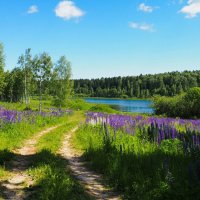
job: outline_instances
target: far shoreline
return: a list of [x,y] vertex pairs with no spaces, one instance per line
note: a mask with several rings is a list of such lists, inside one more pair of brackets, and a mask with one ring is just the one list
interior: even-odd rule
[[83,99],[98,99],[113,100],[137,100],[146,101],[144,100],[149,101],[153,101],[153,98],[133,98],[135,97],[131,98],[126,98],[112,97],[75,97],[76,99],[80,99],[78,98]]

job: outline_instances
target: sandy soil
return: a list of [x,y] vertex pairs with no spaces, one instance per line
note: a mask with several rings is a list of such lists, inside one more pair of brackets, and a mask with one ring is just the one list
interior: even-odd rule
[[14,159],[10,162],[9,166],[10,170],[13,174],[11,178],[2,182],[0,185],[3,192],[4,199],[9,200],[21,200],[26,198],[30,195],[30,191],[26,190],[33,184],[33,179],[32,181],[31,177],[26,174],[26,170],[30,167],[31,159],[34,154],[36,154],[36,145],[39,139],[44,135],[59,127],[60,126],[55,126],[40,132],[30,139],[25,142],[22,148],[14,150],[13,152],[15,155]]
[[101,175],[98,174],[90,170],[84,166],[84,162],[82,158],[81,160],[81,154],[76,151],[70,144],[70,142],[72,135],[76,132],[77,128],[75,128],[69,133],[67,133],[63,142],[62,148],[60,149],[60,153],[63,157],[69,161],[69,166],[73,174],[78,180],[81,184],[86,190],[88,194],[99,200],[117,200],[121,199],[119,195],[116,194],[110,189],[104,185],[102,179]]

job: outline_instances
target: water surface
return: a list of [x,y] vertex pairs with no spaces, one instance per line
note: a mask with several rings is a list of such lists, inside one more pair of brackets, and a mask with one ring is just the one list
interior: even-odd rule
[[85,100],[89,103],[103,104],[107,104],[113,106],[114,108],[123,112],[143,113],[152,113],[154,112],[152,108],[151,107],[152,101],[148,100],[132,100],[114,99],[107,99],[89,98],[85,98]]

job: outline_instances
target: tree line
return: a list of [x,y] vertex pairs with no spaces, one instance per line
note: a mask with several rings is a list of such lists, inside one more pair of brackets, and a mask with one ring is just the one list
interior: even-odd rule
[[122,77],[105,78],[95,79],[82,79],[74,80],[74,91],[77,96],[102,97],[106,97],[129,98],[147,98],[151,97],[155,95],[166,96],[174,96],[182,93],[188,91],[189,88],[200,86],[200,70],[195,71],[173,72],[167,73],[163,73],[152,75],[151,74],[145,75],[134,76]]
[[42,99],[44,95],[49,95],[53,96],[53,101],[55,105],[59,107],[63,106],[67,98],[71,96],[73,92],[73,86],[71,65],[65,56],[61,56],[57,62],[53,63],[51,56],[45,52],[33,56],[30,48],[25,50],[25,53],[19,56],[18,60],[17,65],[12,71],[5,71],[5,58],[3,46],[0,42],[0,101],[15,102],[22,101],[26,103],[26,107],[29,108],[30,106],[30,98],[34,96],[39,96],[39,109],[41,112],[42,106]]
[[47,95],[53,96],[54,104],[61,107],[65,104],[66,98],[73,95],[81,97],[104,97],[127,98],[148,98],[156,95],[172,97],[187,91],[191,88],[200,86],[200,70],[193,71],[175,72],[165,73],[150,75],[152,74],[135,76],[106,78],[94,79],[80,79],[72,81],[71,77],[72,75],[70,62],[67,60],[65,56],[61,56],[59,60],[55,63],[53,63],[51,56],[45,52],[33,56],[30,49],[26,49],[24,53],[18,59],[17,66],[11,71],[5,71],[5,57],[2,44],[0,42],[0,100],[11,102],[24,101],[28,108],[30,103],[30,97],[35,96],[39,96],[40,104],[40,111],[41,107],[42,98]]

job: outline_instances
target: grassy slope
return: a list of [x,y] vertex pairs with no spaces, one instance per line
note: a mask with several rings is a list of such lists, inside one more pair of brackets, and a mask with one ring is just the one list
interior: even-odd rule
[[[102,112],[112,113],[116,113],[117,111],[112,108],[108,105],[100,104],[94,104],[88,103],[84,100],[80,98],[72,99],[66,101],[66,104],[64,108],[63,106],[63,110],[65,108],[75,110],[89,111]],[[0,106],[2,106],[7,109],[16,110],[23,110],[26,108],[25,104],[19,103],[21,102],[15,103],[0,102]],[[51,108],[55,108],[56,107],[52,105],[52,101],[50,100],[43,100],[42,102],[42,106],[44,111],[48,111],[50,107]],[[33,110],[38,110],[38,106],[39,104],[38,100],[34,99],[31,99],[30,104],[30,108]]]

